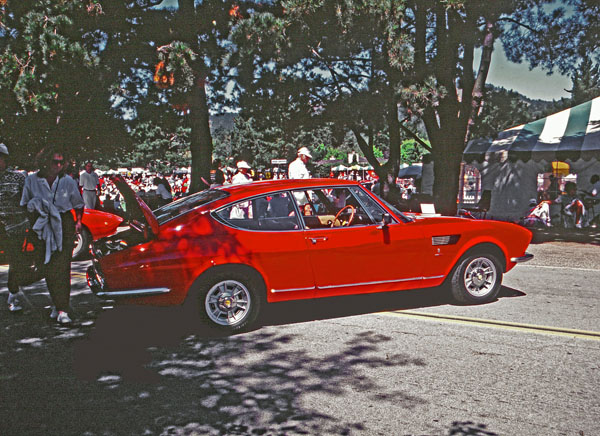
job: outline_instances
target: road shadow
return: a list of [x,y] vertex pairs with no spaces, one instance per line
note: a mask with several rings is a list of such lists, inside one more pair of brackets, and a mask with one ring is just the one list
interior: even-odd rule
[[426,402],[421,398],[403,391],[401,386],[385,384],[368,375],[375,369],[426,366],[424,359],[385,348],[391,337],[372,331],[349,335],[319,354],[298,346],[299,336],[267,329],[226,337],[194,334],[180,338],[193,330],[173,312],[124,307],[99,315],[94,328],[85,332],[78,326],[69,329],[53,326],[43,334],[29,331],[37,336],[3,343],[8,346],[2,360],[3,421],[0,426],[2,435],[43,434],[79,435],[165,434],[239,435],[258,434],[348,434],[373,432],[362,423],[345,419],[344,415],[311,407],[310,396],[328,397],[351,396],[354,391],[373,392],[371,401],[410,409]]
[[[281,329],[282,325],[386,311],[438,306],[451,303],[443,289],[437,288],[274,304],[265,311],[263,326],[253,331],[231,336],[220,335],[204,328],[176,307],[111,306],[98,300],[79,282],[73,286],[73,305],[76,309],[76,323],[70,327],[59,326],[48,319],[49,298],[42,282],[25,290],[34,306],[14,317],[5,309],[0,316],[0,385],[3,419],[0,423],[0,434],[121,435],[135,434],[214,435],[375,434],[378,426],[354,420],[341,410],[316,407],[343,396],[351,402],[356,391],[366,393],[367,403],[386,410],[402,408],[409,411],[427,406],[427,400],[403,386],[401,381],[393,383],[381,376],[391,370],[397,377],[428,366],[427,356],[412,355],[394,347],[391,336],[367,329],[336,338],[319,350],[303,346],[307,339],[297,328]],[[485,424],[452,426],[453,434],[494,434],[472,432],[485,429]],[[499,298],[519,295],[519,291],[503,287]],[[82,263],[73,268],[76,274],[83,274],[86,265]]]
[[449,431],[448,435],[451,436],[499,436],[498,434],[488,429],[485,424],[477,424],[471,421],[454,421]]
[[[268,304],[261,319],[262,326],[292,324],[317,320],[330,319],[389,311],[408,310],[441,306],[446,305],[456,305],[445,288],[440,287],[411,290],[333,297]],[[508,287],[502,286],[498,295],[498,299],[525,296],[524,292]]]

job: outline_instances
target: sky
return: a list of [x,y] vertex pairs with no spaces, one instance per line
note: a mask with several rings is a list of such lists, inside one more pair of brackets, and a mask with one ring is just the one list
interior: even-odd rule
[[[562,76],[555,71],[552,75],[547,75],[547,73],[539,68],[534,69],[530,71],[527,63],[517,64],[508,61],[500,44],[496,44],[493,51],[489,74],[486,83],[516,91],[531,99],[554,100],[558,100],[563,97],[570,97],[570,94],[564,89],[571,89],[572,85],[570,78]],[[475,56],[474,69],[477,70],[479,64],[480,52]]]

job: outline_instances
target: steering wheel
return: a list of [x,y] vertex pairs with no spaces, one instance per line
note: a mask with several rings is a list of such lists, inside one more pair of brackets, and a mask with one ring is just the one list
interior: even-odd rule
[[349,226],[352,222],[355,216],[356,211],[355,207],[351,205],[347,205],[338,211],[334,219],[331,224],[331,227],[334,227],[335,223],[339,220],[339,218],[346,209],[350,209],[351,213],[350,218],[346,221],[342,222],[340,220],[341,226]]

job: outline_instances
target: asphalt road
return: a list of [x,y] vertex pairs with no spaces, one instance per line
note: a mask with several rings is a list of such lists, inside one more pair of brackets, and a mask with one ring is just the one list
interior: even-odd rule
[[[215,337],[182,316],[175,308],[112,307],[89,294],[83,276],[87,262],[74,263],[72,302],[78,319],[73,327],[60,327],[48,320],[49,300],[42,284],[25,289],[33,306],[17,316],[8,312],[4,303],[8,291],[0,287],[0,435],[247,435],[329,435],[600,435],[600,309],[600,248],[595,244],[547,243],[529,246],[536,258],[506,274],[499,300],[480,306],[453,306],[440,289],[335,298],[271,305],[263,318],[263,326],[251,332],[230,337]],[[0,266],[0,284],[6,281],[6,269]]]

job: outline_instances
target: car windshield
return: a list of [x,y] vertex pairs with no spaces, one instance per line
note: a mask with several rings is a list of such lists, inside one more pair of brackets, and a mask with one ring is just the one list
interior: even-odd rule
[[162,224],[169,220],[185,213],[202,205],[227,197],[229,193],[216,189],[208,189],[192,195],[185,197],[156,209],[153,212],[156,217],[159,224]]
[[398,217],[405,222],[410,222],[415,220],[413,218],[406,215],[400,211],[393,205],[389,202],[385,200],[381,197],[376,194],[373,194],[383,203]]

